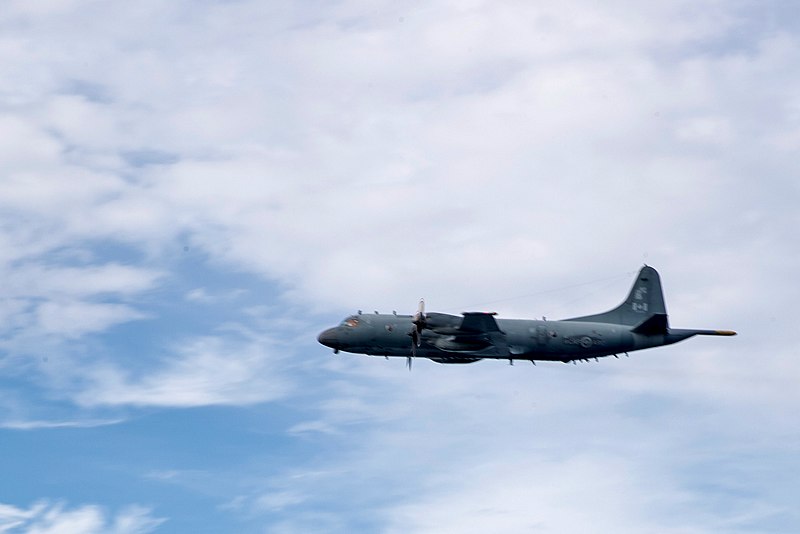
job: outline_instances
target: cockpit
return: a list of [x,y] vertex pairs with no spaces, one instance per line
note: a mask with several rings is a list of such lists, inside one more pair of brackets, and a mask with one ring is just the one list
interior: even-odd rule
[[356,316],[350,316],[343,320],[340,324],[340,326],[344,327],[348,327],[352,328],[358,326],[360,323],[360,319]]

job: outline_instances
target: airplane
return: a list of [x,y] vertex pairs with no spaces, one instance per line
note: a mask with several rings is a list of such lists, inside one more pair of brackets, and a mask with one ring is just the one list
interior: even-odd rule
[[320,343],[332,349],[337,354],[341,351],[379,356],[405,357],[410,371],[413,358],[420,357],[444,364],[471,363],[484,359],[507,359],[512,366],[515,360],[569,362],[585,361],[655,347],[676,343],[696,335],[733,336],[737,332],[726,330],[677,329],[669,327],[659,273],[646,264],[640,271],[625,301],[617,307],[607,312],[555,321],[546,320],[496,319],[495,313],[465,312],[460,316],[441,313],[426,313],[422,300],[415,315],[379,314],[358,314],[347,317],[338,326],[324,330],[317,338]]

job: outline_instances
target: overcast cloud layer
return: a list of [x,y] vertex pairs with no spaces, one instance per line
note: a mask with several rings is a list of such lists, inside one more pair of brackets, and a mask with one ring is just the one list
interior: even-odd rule
[[[800,370],[794,322],[800,264],[797,156],[800,145],[800,13],[793,2],[481,2],[306,2],[7,1],[0,15],[0,392],[0,532],[48,533],[251,532],[679,532],[798,532]],[[463,367],[420,361],[409,375],[401,361],[331,353],[315,342],[316,333],[357,309],[410,312],[421,296],[436,311],[494,310],[506,317],[559,318],[601,311],[619,303],[642,262],[660,270],[673,326],[739,330],[737,338],[706,338],[591,364],[525,366],[486,361]]]

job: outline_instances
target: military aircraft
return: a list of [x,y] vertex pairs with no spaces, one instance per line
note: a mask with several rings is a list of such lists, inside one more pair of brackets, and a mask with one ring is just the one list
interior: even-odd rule
[[616,308],[603,313],[555,321],[541,320],[495,319],[495,313],[466,312],[459,316],[441,313],[426,313],[422,300],[415,315],[379,314],[358,314],[347,317],[339,325],[319,333],[318,342],[335,350],[370,355],[406,357],[409,370],[414,357],[423,357],[442,364],[470,363],[485,359],[508,359],[513,366],[514,360],[544,361],[577,362],[649,348],[676,343],[697,335],[732,336],[737,332],[722,330],[681,329],[670,328],[659,276],[655,268],[645,265],[640,271],[626,300]]

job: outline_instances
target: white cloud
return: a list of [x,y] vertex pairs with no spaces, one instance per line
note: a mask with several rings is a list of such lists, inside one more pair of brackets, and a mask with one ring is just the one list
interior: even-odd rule
[[26,263],[12,268],[6,268],[3,278],[7,284],[0,306],[0,315],[7,315],[7,320],[3,322],[2,329],[19,335],[20,328],[31,337],[44,335],[72,339],[105,330],[113,325],[148,317],[131,304],[119,302],[135,298],[142,293],[153,288],[164,273],[145,268],[109,263],[100,265],[90,264],[80,267],[44,265],[35,263]]
[[[150,313],[144,311],[141,303],[142,297],[162,280],[164,272],[141,266],[133,266],[114,263],[94,263],[93,254],[84,255],[81,248],[77,248],[64,257],[52,256],[44,260],[15,262],[0,267],[0,272],[5,283],[0,303],[0,331],[3,335],[2,345],[11,355],[67,353],[67,345],[75,340],[103,332],[116,325],[152,317]],[[16,364],[22,364],[24,360],[16,360]]]
[[[55,137],[42,131],[29,121],[12,115],[2,114],[0,118],[0,142],[4,148],[0,155],[0,160],[7,172],[19,171],[30,168],[31,163],[38,169],[57,160],[62,146]],[[13,185],[9,189],[9,178],[7,174],[2,181],[3,203],[7,204],[10,200],[26,200],[35,194],[32,188],[24,187],[19,180],[10,179]],[[50,195],[48,189],[39,190],[39,195]],[[35,177],[29,176],[34,181]]]
[[[238,266],[289,281],[306,300],[335,303],[350,295],[359,300],[396,286],[391,301],[413,280],[429,293],[451,284],[458,292],[476,276],[495,292],[509,293],[511,284],[535,284],[532,272],[551,273],[569,269],[585,255],[583,243],[603,243],[610,257],[625,257],[625,265],[640,259],[646,244],[639,228],[651,228],[663,237],[655,252],[663,256],[710,212],[723,218],[737,182],[721,164],[700,157],[676,155],[671,135],[689,141],[708,129],[708,115],[692,116],[696,105],[722,106],[713,120],[729,133],[743,131],[738,110],[710,100],[726,90],[717,80],[739,76],[752,85],[754,75],[725,58],[701,57],[690,62],[658,63],[649,56],[649,46],[666,46],[658,32],[652,31],[652,12],[634,10],[630,17],[648,24],[626,24],[625,13],[597,16],[590,9],[572,31],[588,39],[585,27],[616,28],[618,22],[641,36],[598,49],[569,38],[572,32],[555,32],[566,41],[579,43],[564,61],[554,62],[524,56],[527,40],[495,39],[491,25],[464,37],[487,59],[511,51],[522,55],[517,68],[486,92],[445,97],[434,92],[409,102],[408,97],[425,77],[390,55],[398,51],[394,24],[349,32],[329,26],[305,28],[302,62],[278,72],[298,82],[296,100],[289,100],[284,112],[296,116],[292,128],[307,128],[300,139],[290,129],[278,145],[270,132],[260,137],[249,126],[235,132],[213,158],[191,158],[148,172],[147,194],[160,200],[200,246]],[[347,79],[329,57],[334,52],[348,58],[380,86],[384,97],[368,97],[343,108],[341,99],[360,90],[365,75]],[[462,19],[419,17],[416,29],[439,35],[436,19],[455,26],[447,35],[463,31],[483,6]],[[690,29],[669,34],[673,46],[690,36],[721,32],[700,19],[680,21]],[[419,54],[435,68],[454,53],[428,46],[434,54]],[[228,74],[239,82],[261,83],[241,67]],[[553,12],[530,16],[555,18],[554,29],[572,21]],[[203,102],[206,108],[228,109],[228,98]],[[410,74],[405,86],[388,93],[392,80]],[[741,140],[716,136],[713,141],[729,148]],[[375,39],[378,44],[364,51],[360,39]],[[481,59],[465,54],[460,60],[477,66]],[[632,46],[630,54],[616,56],[617,46]],[[198,150],[212,140],[194,137]],[[581,213],[603,225],[585,225]],[[323,64],[337,67],[319,71],[311,68]],[[238,60],[246,65],[252,60],[247,54]],[[359,270],[357,285],[350,272]],[[630,241],[643,243],[630,251]],[[324,37],[332,46],[318,46]],[[392,111],[402,105],[402,117]]]
[[281,358],[263,337],[243,342],[233,337],[205,337],[188,342],[156,368],[151,368],[139,377],[113,363],[99,363],[82,375],[87,378],[85,386],[75,393],[75,401],[86,407],[126,405],[180,407],[219,405],[247,405],[274,400],[285,396],[293,389],[293,382],[281,367]]
[[[669,258],[677,248],[701,249],[686,236],[711,214],[726,225],[746,198],[736,194],[744,179],[736,161],[715,161],[697,151],[713,144],[726,153],[747,153],[754,126],[746,106],[764,103],[766,80],[788,76],[779,66],[792,59],[793,47],[767,40],[753,53],[712,56],[690,46],[695,40],[723,38],[741,19],[714,3],[599,7],[575,1],[570,9],[525,4],[415,7],[379,6],[375,15],[365,14],[357,2],[331,7],[327,17],[282,34],[280,53],[270,32],[241,33],[245,47],[232,58],[224,45],[226,17],[255,26],[269,18],[268,28],[290,23],[302,14],[264,8],[244,2],[178,20],[173,9],[116,7],[126,15],[110,19],[148,25],[150,38],[118,60],[104,61],[102,85],[110,97],[102,103],[63,93],[45,99],[55,112],[40,118],[41,130],[23,120],[19,127],[54,142],[45,132],[52,128],[86,153],[155,147],[177,157],[174,163],[138,170],[137,180],[94,185],[75,211],[47,215],[71,231],[64,238],[109,236],[163,245],[182,231],[216,258],[286,282],[307,302],[332,306],[348,297],[360,302],[377,294],[396,305],[410,284],[427,293],[450,291],[447,301],[468,286],[490,286],[492,295],[539,283],[546,274],[577,273],[588,243],[602,243],[607,269],[639,262],[643,253]],[[34,189],[62,198],[61,187],[51,180]],[[187,45],[162,47],[159,56],[149,53],[168,36]],[[69,11],[52,20],[64,25],[86,13]],[[106,169],[116,173],[128,171],[121,159]],[[55,166],[60,158],[57,144],[48,154]],[[65,120],[77,108],[86,121]],[[82,78],[93,81],[98,74],[89,69]],[[480,90],[456,90],[480,82]],[[788,88],[775,102],[794,96]],[[47,201],[33,197],[36,206],[48,206]],[[103,54],[122,54],[113,46]],[[110,37],[98,29],[97,40]],[[668,20],[671,32],[660,30]]]
[[464,465],[457,479],[431,484],[434,488],[414,499],[414,504],[400,505],[391,510],[387,532],[461,532],[465,533],[493,531],[506,532],[541,532],[545,533],[574,532],[599,533],[611,530],[619,532],[703,532],[701,528],[686,528],[679,519],[675,528],[659,520],[648,519],[645,512],[667,506],[682,498],[678,490],[671,495],[663,490],[664,482],[655,487],[649,478],[638,471],[639,466],[628,460],[586,452],[562,461],[535,461],[530,458],[504,459],[477,465]]
[[40,513],[45,508],[44,504],[40,503],[27,510],[19,508],[9,505],[0,503],[0,531],[6,532],[23,524],[30,519]]
[[26,264],[23,269],[15,270],[5,277],[9,284],[5,294],[32,297],[92,297],[105,294],[132,295],[151,289],[164,273],[141,267],[114,263],[107,263],[100,265],[88,265],[80,267],[57,266],[57,267],[33,264]]
[[[781,385],[774,399],[766,398],[743,381],[718,380],[744,364],[734,362],[712,374],[699,369],[706,352],[700,347],[685,345],[633,354],[631,358],[580,365],[544,364],[536,367],[487,362],[456,368],[418,361],[411,375],[403,370],[401,361],[353,356],[331,360],[330,373],[346,372],[320,405],[320,421],[298,424],[303,439],[324,442],[334,436],[343,449],[313,463],[316,474],[308,478],[290,467],[278,483],[272,476],[267,483],[304,498],[287,524],[298,530],[308,523],[302,512],[322,509],[341,501],[359,503],[359,521],[374,522],[393,532],[478,532],[493,524],[496,530],[559,532],[652,531],[694,533],[719,531],[746,532],[753,526],[791,512],[789,500],[768,497],[759,474],[769,472],[770,458],[792,453],[784,433],[792,412]],[[719,498],[742,512],[734,516],[711,505]],[[721,461],[743,466],[736,474],[715,471]],[[735,357],[737,350],[728,346],[725,356]]]
[[115,515],[109,517],[103,509],[94,505],[84,505],[70,510],[60,503],[40,502],[27,509],[4,504],[0,504],[0,531],[4,532],[26,534],[144,534],[155,531],[166,519],[152,517],[150,509],[137,506],[132,506],[124,509]]
[[302,503],[305,499],[301,494],[289,491],[278,491],[264,494],[257,498],[254,504],[255,508],[261,512],[272,512],[282,510],[288,507]]
[[114,425],[125,421],[122,419],[88,419],[86,420],[72,420],[58,421],[36,420],[9,420],[0,422],[0,428],[15,430],[32,430],[62,428],[93,428],[101,426]]
[[[403,365],[345,355],[327,366],[342,377],[320,402],[320,417],[289,427],[301,439],[344,439],[357,428],[353,457],[334,454],[332,472],[350,474],[372,494],[375,481],[397,488],[397,505],[381,509],[395,529],[446,530],[448,517],[464,518],[461,529],[482,525],[476,509],[511,529],[625,529],[654,530],[670,510],[650,515],[649,469],[674,476],[652,482],[687,520],[664,529],[688,532],[724,528],[679,501],[687,485],[674,473],[691,465],[680,432],[660,429],[686,417],[685,433],[700,440],[709,421],[722,421],[747,448],[770,452],[746,438],[754,421],[774,437],[798,407],[792,317],[800,221],[795,157],[798,134],[798,38],[791,27],[763,27],[746,12],[754,5],[717,2],[428,3],[413,5],[349,2],[315,6],[313,15],[292,4],[249,2],[189,4],[152,2],[80,4],[64,1],[44,10],[19,2],[2,15],[6,30],[0,42],[0,95],[7,104],[0,119],[0,260],[10,299],[0,303],[0,317],[6,327],[74,339],[144,316],[134,300],[172,271],[178,235],[219,269],[246,270],[278,282],[293,310],[412,309],[421,295],[437,310],[536,292],[627,271],[646,260],[662,270],[674,324],[740,328],[739,339],[695,340],[633,360],[580,368],[506,369],[487,363],[460,369],[416,364],[414,374],[398,373]],[[285,397],[294,385],[275,362],[279,351],[263,340],[230,342],[221,336],[201,338],[152,367],[133,370],[114,360],[82,366],[69,394],[85,407],[247,405]],[[46,254],[108,241],[142,249],[146,265],[57,265]],[[492,305],[507,315],[580,315],[558,294],[538,294],[536,298]],[[308,506],[339,490],[324,483],[269,492],[265,507]],[[603,450],[553,459],[539,452],[569,450],[588,437],[639,455],[630,442],[646,452],[642,460]],[[646,394],[667,398],[672,414],[649,412],[651,420],[629,422],[623,408]],[[587,313],[615,305],[618,297],[591,287],[583,295]],[[195,303],[218,297],[202,287],[185,295]],[[83,507],[73,521],[107,521]],[[463,480],[436,478],[468,464]],[[675,407],[709,407],[695,418]],[[526,485],[528,478],[545,482],[554,492]],[[592,518],[574,514],[588,500]],[[518,462],[492,463],[502,453]],[[542,446],[520,452],[515,444]],[[589,490],[606,495],[598,504]]]
[[682,140],[699,144],[706,143],[726,145],[730,143],[732,134],[728,120],[712,117],[694,117],[677,126],[676,136]]
[[72,338],[92,332],[99,332],[105,330],[113,325],[147,317],[145,315],[128,306],[117,304],[78,302],[59,302],[54,301],[41,304],[37,309],[37,321],[43,333],[61,335]]

